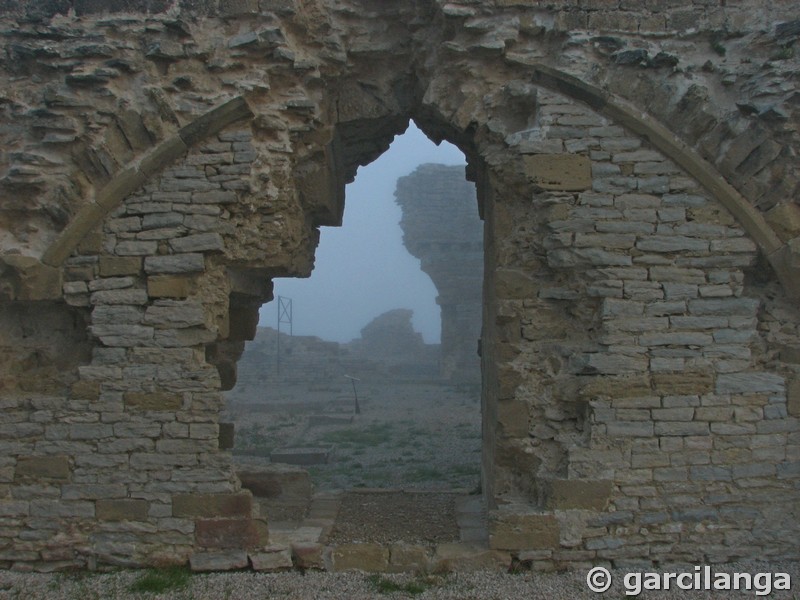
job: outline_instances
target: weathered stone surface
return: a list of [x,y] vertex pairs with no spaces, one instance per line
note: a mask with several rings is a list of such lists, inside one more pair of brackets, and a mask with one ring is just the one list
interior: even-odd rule
[[266,521],[258,519],[242,518],[235,518],[229,519],[218,518],[214,519],[196,519],[195,524],[195,537],[198,545],[204,548],[223,549],[251,549],[263,547],[268,544],[268,533]]
[[608,480],[604,481],[557,480],[551,480],[545,487],[545,508],[558,510],[579,509],[600,511],[605,510],[611,495],[613,482]]
[[381,544],[367,543],[338,544],[331,553],[332,569],[336,571],[357,570],[371,572],[383,572],[387,570],[389,562],[389,549]]
[[189,273],[202,271],[206,268],[203,254],[193,253],[186,254],[180,254],[164,256],[149,256],[145,258],[144,267],[145,271],[149,274],[166,274]]
[[198,552],[191,555],[189,560],[192,571],[199,572],[224,571],[240,569],[246,568],[249,564],[248,555],[246,551],[240,550],[229,550],[218,552]]
[[283,546],[267,546],[259,552],[250,552],[248,556],[253,570],[259,572],[273,572],[287,570],[293,568],[292,555],[291,549]]
[[162,411],[174,411],[180,409],[184,403],[181,394],[159,391],[151,392],[125,392],[123,396],[126,407],[139,410]]
[[489,542],[490,548],[500,550],[541,549],[558,547],[559,539],[559,523],[553,515],[548,514],[499,512],[489,516]]
[[525,173],[535,186],[547,190],[580,191],[592,188],[591,161],[586,157],[581,155],[563,154],[538,154],[525,157]]
[[38,480],[40,479],[58,481],[69,481],[71,477],[71,471],[68,456],[21,456],[17,460],[14,476],[15,480]]
[[107,500],[99,499],[96,504],[96,515],[99,520],[104,521],[144,521],[148,520],[148,501],[139,499],[121,499]]

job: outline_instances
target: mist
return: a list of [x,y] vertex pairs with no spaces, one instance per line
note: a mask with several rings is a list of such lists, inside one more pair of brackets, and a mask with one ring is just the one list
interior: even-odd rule
[[[428,276],[421,271],[419,260],[411,256],[402,244],[401,210],[393,198],[397,179],[414,171],[419,164],[428,163],[455,165],[465,164],[464,155],[454,146],[446,142],[436,147],[412,122],[404,134],[396,137],[388,150],[374,162],[359,168],[355,180],[346,187],[345,208],[342,227],[322,227],[314,270],[308,279],[286,278],[274,279],[276,300],[261,307],[260,326],[276,327],[278,318],[278,296],[292,299],[293,316],[292,329],[294,335],[314,335],[330,341],[347,342],[358,337],[362,328],[378,315],[395,308],[413,309],[413,325],[427,343],[438,343],[440,336],[440,311],[436,301],[436,289]],[[287,325],[281,324],[281,330],[288,331]]]

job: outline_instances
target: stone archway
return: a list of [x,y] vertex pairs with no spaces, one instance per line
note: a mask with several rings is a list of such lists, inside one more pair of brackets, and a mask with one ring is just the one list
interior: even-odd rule
[[[761,77],[776,83],[797,61],[785,51],[798,34],[781,10],[763,8],[752,25],[738,7],[603,10],[566,3],[564,10],[529,8],[526,2],[354,4],[347,9],[320,2],[265,2],[148,13],[145,20],[96,15],[86,6],[79,15],[39,14],[33,5],[16,3],[9,12],[7,77],[18,83],[4,104],[7,142],[2,280],[8,315],[35,301],[38,314],[71,306],[90,317],[92,352],[51,387],[5,389],[14,424],[3,431],[8,450],[1,508],[12,519],[2,560],[11,565],[149,564],[234,548],[233,567],[248,563],[241,546],[261,546],[265,532],[219,444],[220,388],[228,384],[239,343],[251,335],[256,307],[270,296],[270,277],[309,274],[320,225],[341,219],[343,186],[358,166],[376,157],[412,117],[433,140],[448,139],[466,152],[487,229],[483,344],[484,490],[492,506],[490,546],[507,556],[559,565],[601,560],[721,561],[765,555],[795,557],[797,394],[796,227],[796,130],[786,90],[770,94],[775,105],[762,108],[750,89]],[[702,68],[709,55],[683,34],[692,22],[700,28],[698,40],[729,48],[726,69]],[[741,38],[713,37],[720,21],[740,29]],[[753,67],[746,54],[771,57],[772,71]],[[76,41],[99,33],[112,41],[88,47]],[[22,360],[18,381],[32,375]],[[736,95],[753,100],[737,110]]]

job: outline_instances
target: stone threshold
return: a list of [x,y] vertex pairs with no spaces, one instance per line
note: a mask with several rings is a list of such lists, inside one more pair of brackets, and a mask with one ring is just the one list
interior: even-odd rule
[[[216,571],[246,569],[262,572],[272,572],[295,569],[304,570],[385,572],[390,573],[402,572],[435,573],[489,569],[507,570],[511,563],[510,553],[489,549],[486,510],[481,497],[461,494],[456,498],[455,514],[460,540],[428,544],[398,541],[384,543],[355,541],[342,543],[328,543],[328,538],[334,527],[344,492],[317,492],[312,498],[308,509],[301,521],[270,522],[269,527],[270,546],[254,550],[228,550],[198,553],[191,557],[191,568],[195,571]],[[426,493],[416,490],[360,489],[348,493]]]

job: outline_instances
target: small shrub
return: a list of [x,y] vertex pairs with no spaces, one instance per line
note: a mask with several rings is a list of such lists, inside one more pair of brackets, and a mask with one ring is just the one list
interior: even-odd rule
[[163,593],[168,591],[182,589],[188,585],[191,574],[189,570],[184,567],[170,567],[162,569],[151,569],[144,573],[133,582],[130,587],[130,591],[138,593]]

